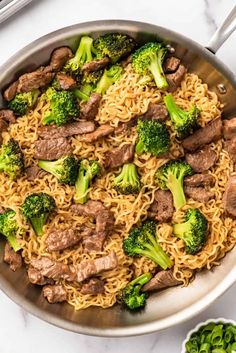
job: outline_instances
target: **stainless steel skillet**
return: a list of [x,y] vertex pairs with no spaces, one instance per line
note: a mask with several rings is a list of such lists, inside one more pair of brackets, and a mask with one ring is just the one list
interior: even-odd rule
[[[3,243],[0,243],[0,288],[14,301],[31,313],[46,321],[65,329],[80,333],[99,336],[125,336],[142,334],[160,330],[178,324],[202,311],[234,283],[236,279],[236,249],[232,250],[222,261],[220,266],[211,271],[204,271],[198,274],[195,281],[186,288],[174,288],[152,295],[144,312],[134,315],[122,310],[118,305],[109,309],[91,308],[77,312],[68,305],[50,305],[43,299],[40,289],[29,284],[25,269],[15,273],[10,271],[8,266],[3,261]],[[179,34],[164,28],[145,23],[115,20],[90,22],[67,27],[49,34],[32,43],[20,51],[6,62],[0,69],[0,87],[1,91],[20,74],[33,69],[47,62],[53,49],[63,45],[75,47],[79,36],[84,33],[89,33],[95,37],[106,32],[117,31],[127,33],[141,43],[154,38],[159,38],[172,45],[176,50],[176,55],[180,57],[190,70],[198,74],[209,85],[210,89],[217,92],[221,101],[225,104],[224,119],[236,114],[236,79],[234,75],[214,54],[236,27],[236,6],[225,22],[217,32],[206,48]],[[0,106],[5,105],[0,95]]]

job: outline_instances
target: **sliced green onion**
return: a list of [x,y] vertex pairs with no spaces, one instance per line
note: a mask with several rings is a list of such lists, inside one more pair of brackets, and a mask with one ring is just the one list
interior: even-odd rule
[[216,325],[212,331],[212,336],[211,341],[213,346],[217,346],[221,345],[221,343],[223,339],[223,325]]
[[210,353],[210,349],[211,347],[209,343],[202,343],[200,348],[199,353]]

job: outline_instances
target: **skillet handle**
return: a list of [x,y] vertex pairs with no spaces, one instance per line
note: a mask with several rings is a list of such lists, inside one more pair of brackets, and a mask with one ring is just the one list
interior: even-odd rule
[[236,28],[236,6],[234,6],[230,13],[227,17],[223,23],[217,30],[206,47],[208,49],[213,53],[215,54],[217,51],[228,38],[234,31]]

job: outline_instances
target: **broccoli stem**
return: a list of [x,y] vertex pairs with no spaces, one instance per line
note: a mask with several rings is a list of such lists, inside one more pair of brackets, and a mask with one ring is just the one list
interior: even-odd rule
[[88,196],[88,191],[90,183],[90,181],[91,181],[89,177],[81,173],[79,173],[79,175],[77,179],[75,184],[75,188],[76,192],[75,191],[74,199],[75,203],[78,203],[83,204],[87,202]]
[[140,288],[141,287],[151,280],[152,276],[152,274],[150,273],[146,273],[136,278],[128,284],[130,285],[128,286],[136,286],[134,285],[138,284]]
[[42,120],[43,125],[47,125],[53,123],[54,123],[55,118],[54,117],[52,114],[48,114],[44,116],[43,121]]
[[168,188],[171,192],[173,197],[173,202],[176,209],[177,210],[181,208],[186,204],[186,200],[183,188],[183,179],[181,178],[177,179],[174,175],[170,174],[168,178],[167,184],[166,184]]
[[174,224],[173,229],[174,234],[179,238],[183,240],[188,244],[189,242],[188,236],[186,235],[191,229],[191,222],[189,219],[189,221],[182,223],[178,224]]
[[78,89],[76,89],[73,91],[75,96],[81,100],[84,101],[88,101],[89,99],[89,95],[88,95],[80,90]]
[[138,154],[142,154],[144,150],[144,145],[143,141],[139,140],[141,141],[138,141],[137,145],[136,143],[135,152]]
[[83,62],[87,62],[92,61],[92,50],[93,40],[91,37],[85,36],[81,38],[80,44],[75,54],[75,56],[76,57],[72,58],[79,62],[80,60]]
[[15,252],[16,252],[21,249],[21,247],[17,241],[16,237],[14,236],[16,235],[11,235],[7,237],[7,239],[9,243]]
[[160,53],[154,57],[153,57],[149,66],[149,70],[150,70],[154,78],[156,85],[159,89],[166,89],[168,86],[162,66],[162,52],[161,50]]
[[112,84],[113,83],[112,80],[107,77],[108,76],[104,74],[101,79],[98,83],[96,90],[96,93],[105,94],[108,89]]
[[48,215],[43,214],[39,217],[35,218],[31,218],[30,220],[33,228],[35,232],[38,236],[42,236],[43,234],[43,228],[46,223],[48,216]]

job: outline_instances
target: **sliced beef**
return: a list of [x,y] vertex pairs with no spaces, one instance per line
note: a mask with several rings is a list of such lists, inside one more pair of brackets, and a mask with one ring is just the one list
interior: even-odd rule
[[35,144],[35,149],[34,156],[36,159],[49,160],[54,160],[58,159],[63,156],[71,153],[71,148],[70,144],[66,138],[62,137],[61,138],[36,141]]
[[120,124],[115,128],[114,133],[116,135],[117,135],[125,133],[131,129],[131,128],[137,124],[138,117],[135,117],[131,119],[127,122],[122,123],[118,123]]
[[3,214],[5,212],[5,208],[1,206],[0,207],[0,214]]
[[224,137],[226,140],[231,139],[236,137],[236,117],[229,119],[223,121],[223,133]]
[[223,197],[223,206],[226,214],[234,219],[236,218],[236,176],[231,176],[228,180],[227,185],[226,183],[225,191]]
[[117,257],[114,251],[113,251],[109,253],[109,255],[98,258],[94,260],[89,260],[81,262],[80,264],[76,266],[77,276],[77,282],[81,282],[85,280],[90,277],[95,276],[100,273],[104,271],[112,270],[118,266],[118,262]]
[[18,80],[14,82],[4,91],[3,96],[6,101],[11,101],[15,96],[17,94]]
[[216,163],[217,159],[217,153],[213,150],[211,149],[209,145],[207,145],[202,148],[201,148],[194,152],[190,153],[186,153],[185,158],[188,164],[190,164],[194,171],[200,173],[208,170]]
[[34,269],[38,270],[43,277],[46,277],[54,280],[58,280],[63,279],[69,281],[74,281],[76,278],[76,274],[75,269],[71,266],[69,266],[60,262],[54,261],[47,257],[41,257],[40,259],[34,258],[31,260],[31,264],[30,264]]
[[172,92],[176,90],[180,85],[185,75],[187,70],[186,69],[181,63],[178,68],[175,72],[166,74],[166,78],[169,85],[168,90],[168,91]]
[[87,282],[82,285],[81,292],[83,294],[95,295],[99,294],[103,294],[105,291],[104,284],[103,280],[96,278],[90,278]]
[[58,303],[66,301],[67,297],[67,293],[65,289],[64,289],[62,285],[48,285],[43,287],[43,293],[44,297],[48,300],[49,303]]
[[175,72],[178,68],[180,64],[180,59],[172,56],[172,57],[167,58],[164,62],[163,68],[165,73],[171,73]]
[[20,253],[19,252],[15,252],[12,248],[8,242],[5,244],[4,253],[4,261],[10,265],[10,269],[13,271],[15,271],[20,268],[22,267],[22,258]]
[[184,181],[185,186],[197,187],[204,186],[210,186],[212,187],[215,183],[215,179],[212,175],[206,174],[195,174],[191,176],[185,178]]
[[50,72],[47,72],[43,70],[36,70],[36,71],[24,74],[23,75],[19,77],[18,83],[17,90],[18,93],[25,92],[29,92],[35,89],[46,86],[51,82],[54,76],[54,74]]
[[5,120],[1,119],[0,120],[0,146],[3,142],[3,140],[2,133],[7,130],[8,126],[8,124]]
[[109,135],[113,133],[115,129],[108,124],[103,124],[105,125],[100,125],[95,131],[87,134],[85,134],[80,137],[80,141],[88,143],[92,143],[98,140],[99,139]]
[[81,238],[80,234],[76,230],[70,229],[66,229],[64,230],[55,230],[49,234],[46,240],[47,247],[49,251],[59,251],[75,245],[80,242]]
[[161,104],[149,103],[147,112],[141,116],[141,119],[152,120],[165,121],[168,115],[168,111],[166,110],[165,106]]
[[30,265],[27,272],[30,283],[37,285],[42,285],[40,286],[47,284],[52,284],[55,282],[51,279],[47,278],[44,276],[42,274],[39,270],[37,270],[31,266]]
[[8,109],[1,109],[0,112],[0,120],[4,120],[6,122],[10,123],[14,123],[16,122],[16,118],[12,110]]
[[161,271],[156,274],[148,283],[143,286],[142,291],[151,291],[163,289],[179,285],[181,282],[175,279],[172,270],[168,270],[164,271]]
[[85,134],[91,132],[95,130],[95,125],[93,122],[89,122],[77,121],[79,122],[74,122],[66,124],[62,126],[58,127],[56,125],[42,126],[38,128],[37,132],[39,137],[43,138],[44,139],[54,139],[62,137],[68,137],[76,135]]
[[107,169],[111,169],[116,168],[123,165],[123,164],[128,163],[132,161],[134,156],[134,145],[130,144],[126,144],[121,147],[115,148],[111,151],[106,152],[104,156],[104,167]]
[[35,166],[27,167],[25,171],[27,176],[27,179],[30,181],[34,181],[35,179],[39,179],[44,177],[44,176],[48,174],[48,173],[40,168],[36,165]]
[[66,90],[70,90],[76,87],[77,85],[77,84],[74,78],[68,75],[61,72],[59,73],[57,73],[56,78],[61,89]]
[[195,132],[195,133],[184,139],[182,143],[184,148],[189,151],[194,151],[201,147],[214,141],[216,141],[222,137],[222,122],[221,118],[216,118],[208,123],[206,126],[201,128]]
[[236,137],[226,141],[225,144],[225,148],[227,152],[228,152],[230,157],[233,161],[234,162],[236,162]]
[[123,68],[126,68],[132,61],[132,55],[129,55],[128,57],[122,60],[121,61],[120,63]]
[[69,59],[73,57],[73,54],[70,48],[68,47],[61,47],[56,49],[52,52],[52,53],[50,61],[50,65],[49,65],[52,70],[53,71],[57,71],[61,70]]
[[170,191],[161,190],[157,190],[155,193],[155,199],[153,203],[151,205],[148,211],[148,215],[149,217],[158,221],[162,223],[163,222],[167,222],[171,220],[174,212],[173,199]]
[[92,72],[97,71],[103,69],[108,66],[109,62],[110,64],[110,59],[107,57],[105,57],[103,58],[91,61],[87,63],[82,66],[82,71],[87,72]]
[[214,198],[214,192],[206,190],[204,187],[199,187],[185,186],[184,189],[185,194],[189,197],[196,201],[204,203],[209,201],[210,199]]
[[82,105],[80,115],[81,113],[81,118],[87,120],[94,120],[96,117],[98,113],[99,107],[100,102],[102,98],[102,95],[98,93],[92,93],[89,99],[86,103]]
[[88,253],[93,252],[98,252],[102,251],[104,243],[106,238],[107,232],[103,231],[105,232],[94,232],[88,236],[84,237],[83,241],[83,245],[84,251]]

